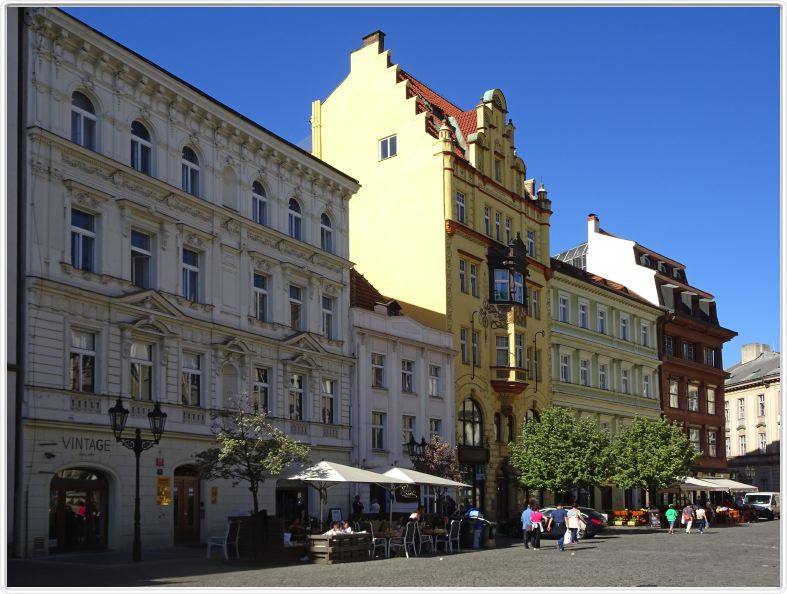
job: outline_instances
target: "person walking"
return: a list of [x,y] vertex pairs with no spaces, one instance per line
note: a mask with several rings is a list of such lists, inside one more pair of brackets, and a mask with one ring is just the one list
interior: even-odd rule
[[554,528],[555,533],[559,535],[558,538],[557,544],[559,551],[565,551],[564,542],[566,527],[566,520],[567,512],[563,507],[562,502],[558,502],[555,510],[553,510],[548,521],[547,530],[551,532]]
[[527,549],[529,548],[529,543],[531,539],[531,520],[532,512],[531,505],[528,503],[525,508],[521,515],[521,521],[522,525],[523,537],[524,548]]
[[540,550],[540,542],[541,532],[543,528],[542,522],[543,518],[543,514],[535,504],[531,516],[531,542],[534,550]]
[[695,512],[696,521],[697,529],[700,534],[703,534],[705,529],[706,523],[706,509],[702,506],[698,506]]
[[581,514],[578,508],[578,505],[575,501],[572,505],[571,509],[568,510],[566,515],[567,519],[567,525],[570,532],[570,543],[574,544],[578,542],[577,536],[581,520]]
[[682,518],[681,522],[686,525],[686,533],[689,534],[691,533],[691,529],[694,517],[694,509],[691,504],[687,504],[682,511]]
[[669,534],[674,534],[674,526],[676,521],[679,514],[677,510],[674,505],[675,504],[670,504],[668,509],[666,510],[665,515],[666,518],[669,523]]

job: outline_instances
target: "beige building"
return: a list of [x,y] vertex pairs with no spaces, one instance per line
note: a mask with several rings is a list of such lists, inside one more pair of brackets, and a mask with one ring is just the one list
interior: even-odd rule
[[350,205],[350,258],[382,294],[395,295],[412,317],[450,332],[453,338],[456,404],[455,418],[460,460],[466,467],[465,481],[473,485],[462,498],[482,508],[487,517],[499,519],[519,516],[523,499],[510,466],[508,442],[515,438],[523,420],[549,405],[549,242],[550,201],[543,186],[537,191],[515,146],[515,131],[504,94],[498,88],[486,91],[477,105],[463,110],[393,62],[380,30],[364,38],[362,47],[350,55],[350,72],[326,99],[312,103],[312,145],[314,154],[357,178],[363,186]]
[[772,352],[767,344],[750,343],[742,346],[740,362],[726,369],[729,376],[725,383],[724,411],[726,420],[725,435],[725,444],[728,467],[734,478],[757,487],[760,491],[780,491],[781,392],[780,377],[780,353]]

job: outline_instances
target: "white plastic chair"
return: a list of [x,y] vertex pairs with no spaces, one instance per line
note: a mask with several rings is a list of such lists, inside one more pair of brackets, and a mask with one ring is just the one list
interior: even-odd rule
[[236,559],[239,559],[239,543],[240,524],[237,522],[229,521],[224,536],[212,536],[208,537],[207,546],[207,552],[206,556],[209,560],[213,547],[220,547],[223,551],[225,560],[228,560],[228,545],[232,545],[235,547]]
[[460,551],[460,536],[461,520],[452,520],[450,524],[449,531],[447,535],[436,541],[436,544],[443,543],[445,547],[447,545],[449,552],[453,552],[453,544],[455,541],[457,550]]
[[407,558],[409,557],[408,547],[412,548],[413,555],[418,557],[415,538],[417,530],[417,525],[412,521],[407,523],[404,536],[391,538],[389,544],[389,555],[393,555],[393,549],[403,549]]
[[375,537],[374,534],[372,522],[361,522],[360,525],[361,530],[365,530],[371,534],[372,539],[369,551],[370,558],[374,558],[378,548],[382,548],[384,557],[388,557],[388,542],[386,538],[382,537]]
[[430,551],[433,553],[435,549],[434,541],[432,535],[427,535],[422,533],[419,525],[416,523],[416,531],[417,531],[415,540],[418,544],[419,551],[422,551],[424,545],[429,545]]

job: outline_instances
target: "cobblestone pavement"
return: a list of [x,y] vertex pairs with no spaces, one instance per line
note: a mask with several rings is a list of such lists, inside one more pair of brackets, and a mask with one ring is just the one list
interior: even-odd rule
[[495,548],[412,558],[381,559],[360,563],[329,565],[296,564],[287,566],[261,567],[238,561],[225,562],[218,553],[208,562],[204,557],[204,547],[180,548],[144,552],[144,561],[136,565],[130,562],[128,553],[111,552],[8,561],[7,586],[66,586],[251,587],[399,587],[430,588],[575,586],[586,587],[779,587],[779,520],[746,525],[713,527],[704,534],[679,532],[670,536],[665,530],[610,528],[594,538],[567,546],[567,552],[558,552],[555,539],[544,539],[540,551],[525,550],[520,542],[500,537]]

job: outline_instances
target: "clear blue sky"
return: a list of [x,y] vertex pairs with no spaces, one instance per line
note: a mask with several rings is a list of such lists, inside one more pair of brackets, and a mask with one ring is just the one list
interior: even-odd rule
[[740,344],[764,341],[779,350],[779,8],[691,8],[687,7],[627,8],[514,7],[510,8],[307,8],[303,7],[183,8],[68,8],[68,12],[291,142],[299,143],[310,135],[311,100],[325,98],[349,72],[349,53],[360,46],[361,36],[381,28],[394,61],[463,109],[474,107],[485,90],[499,87],[505,94],[516,131],[516,144],[531,177],[545,182],[553,202],[551,254],[586,241],[586,214],[598,213],[604,230],[638,242],[685,264],[690,283],[715,295],[721,324],[740,333],[724,350],[725,367],[740,360]]

